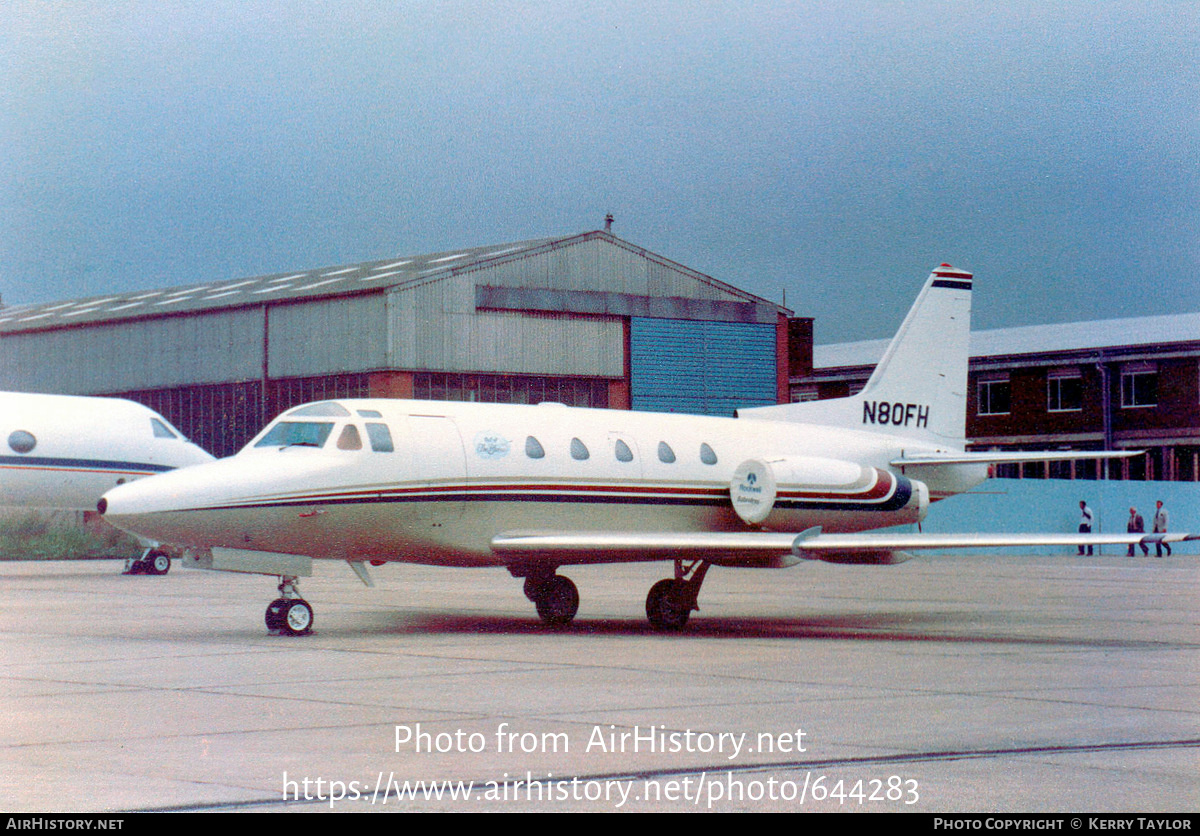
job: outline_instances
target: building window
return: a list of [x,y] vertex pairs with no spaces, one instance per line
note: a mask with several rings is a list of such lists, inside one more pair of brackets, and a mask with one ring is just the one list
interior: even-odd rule
[[1047,387],[1047,408],[1049,412],[1078,411],[1082,410],[1082,378],[1078,370],[1072,369],[1050,371],[1048,376]]
[[1153,407],[1157,405],[1157,367],[1152,362],[1126,365],[1121,371],[1121,408],[1130,408]]
[[815,385],[804,385],[791,388],[790,399],[791,403],[808,402],[819,400],[819,388]]
[[985,379],[978,382],[978,415],[996,415],[1009,414],[1011,407],[1011,385],[1007,375],[1000,378]]
[[1073,475],[1072,468],[1073,462],[1069,460],[1048,461],[1048,478],[1053,479],[1072,479]]

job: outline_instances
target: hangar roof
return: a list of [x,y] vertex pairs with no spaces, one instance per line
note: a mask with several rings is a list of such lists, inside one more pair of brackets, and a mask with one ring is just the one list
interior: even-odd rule
[[[1025,326],[971,332],[970,355],[972,359],[1069,352],[1188,343],[1200,343],[1200,312],[1094,321]],[[881,358],[890,340],[886,339],[814,346],[814,369],[876,365]]]
[[599,238],[674,267],[741,300],[779,306],[656,255],[600,230],[576,235],[445,251],[330,267],[275,273],[258,277],[221,280],[157,290],[141,290],[75,300],[0,307],[0,334],[172,315],[377,292],[393,287],[430,281],[553,248]]
[[457,250],[332,267],[276,273],[253,278],[229,279],[151,291],[142,290],[76,300],[0,308],[0,332],[11,332],[150,316],[201,311],[260,304],[267,302],[369,292],[446,272],[450,270],[540,246],[556,239],[541,239],[532,241]]

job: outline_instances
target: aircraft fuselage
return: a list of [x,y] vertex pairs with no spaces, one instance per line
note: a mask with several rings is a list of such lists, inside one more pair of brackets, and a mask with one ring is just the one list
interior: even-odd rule
[[185,439],[157,413],[135,402],[120,399],[0,392],[0,506],[80,510],[94,510],[97,501],[108,489],[145,476],[163,473],[179,467],[213,461],[213,457]]
[[[513,530],[744,531],[754,528],[734,509],[730,488],[736,470],[747,460],[776,458],[801,463],[792,479],[781,481],[762,528],[793,532],[819,524],[827,531],[849,532],[920,521],[929,505],[925,484],[891,471],[888,462],[908,447],[895,438],[868,432],[767,421],[570,408],[555,404],[532,406],[359,399],[310,405],[284,414],[235,457],[109,492],[105,515],[117,525],[154,539],[193,546],[261,550],[347,560],[391,560],[448,565],[496,565],[505,562],[491,551],[492,537]],[[973,482],[985,474],[974,467]]]

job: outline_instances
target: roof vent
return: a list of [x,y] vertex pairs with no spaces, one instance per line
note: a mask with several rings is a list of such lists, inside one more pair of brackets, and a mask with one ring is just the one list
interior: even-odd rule
[[605,217],[605,225],[604,230],[611,233],[612,226],[614,219],[613,213],[607,213]]

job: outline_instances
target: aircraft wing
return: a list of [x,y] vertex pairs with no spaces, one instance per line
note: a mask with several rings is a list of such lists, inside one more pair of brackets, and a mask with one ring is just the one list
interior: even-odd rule
[[994,464],[1099,459],[1128,458],[1144,454],[1145,450],[1094,451],[1078,450],[1061,450],[1057,451],[963,451],[928,453],[905,455],[892,460],[890,464],[895,467],[911,467],[962,464]]
[[562,565],[676,559],[704,559],[720,565],[780,568],[796,564],[805,559],[844,563],[899,563],[912,557],[905,552],[919,550],[1054,546],[1062,547],[1170,543],[1200,539],[1200,535],[1183,532],[1162,534],[990,533],[934,534],[910,533],[873,533],[823,534],[818,527],[798,534],[754,531],[736,532],[504,532],[491,539],[493,551],[517,559],[524,557],[549,558]]

